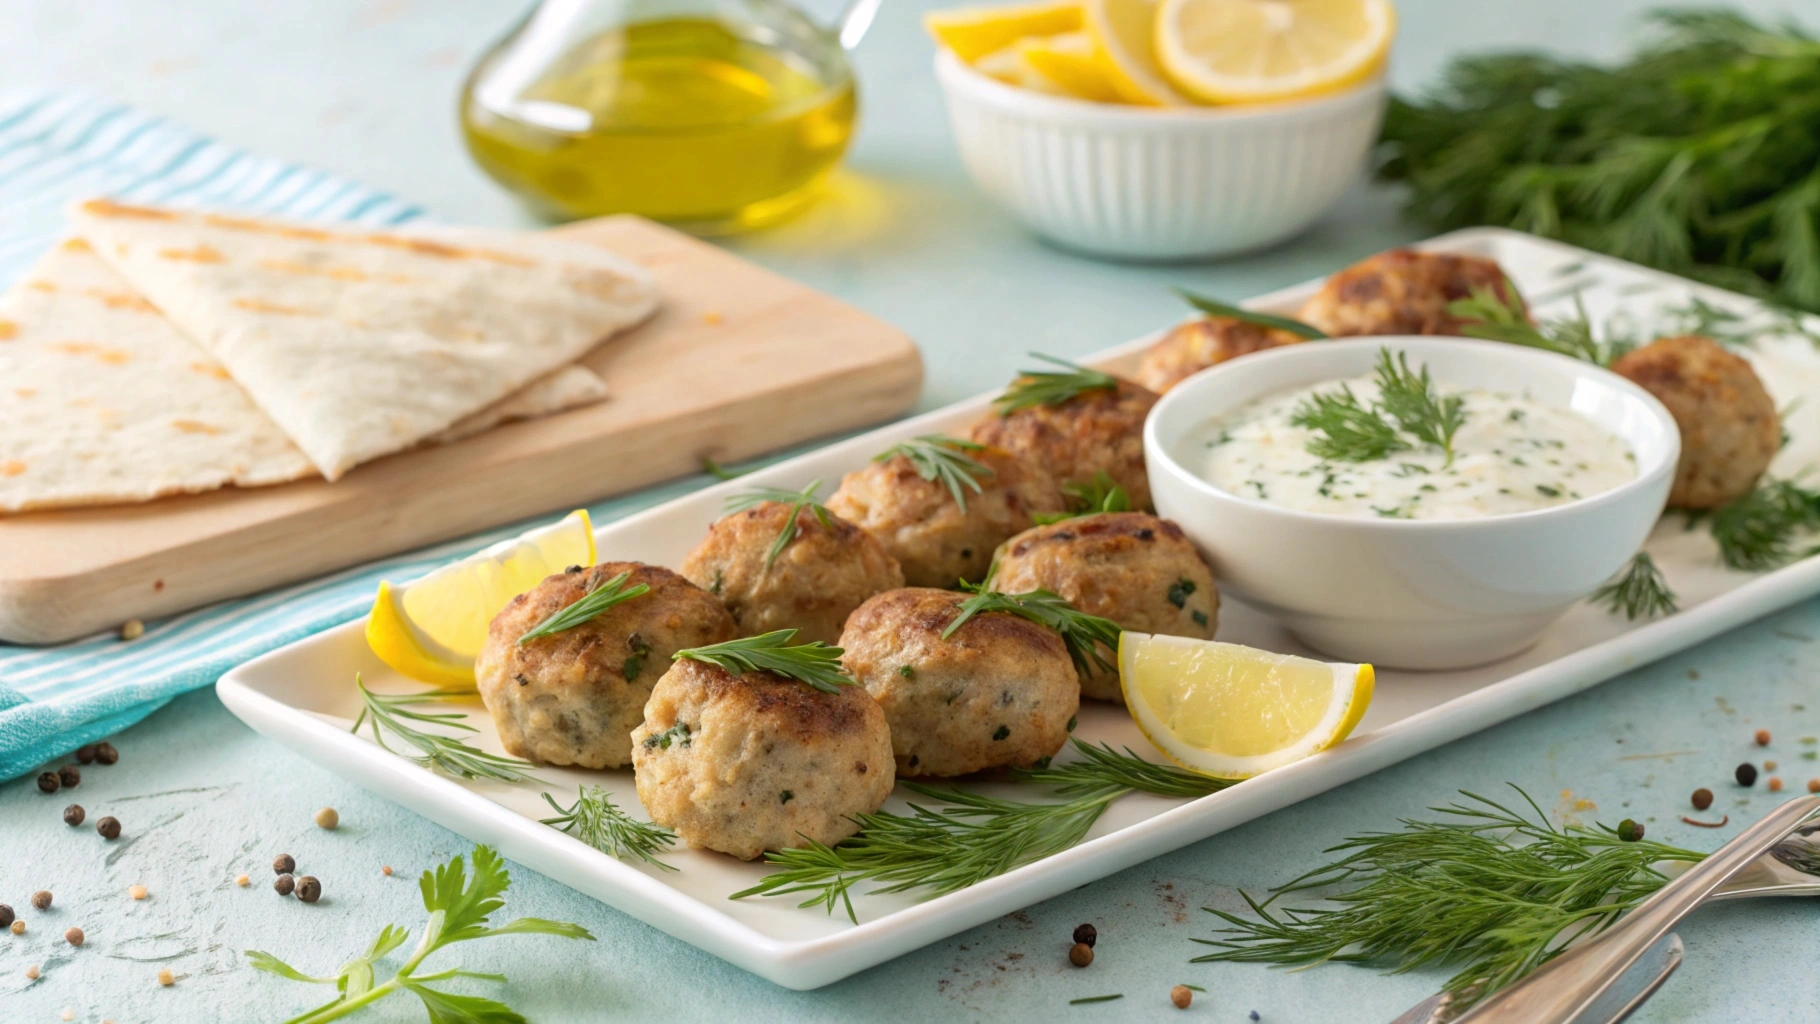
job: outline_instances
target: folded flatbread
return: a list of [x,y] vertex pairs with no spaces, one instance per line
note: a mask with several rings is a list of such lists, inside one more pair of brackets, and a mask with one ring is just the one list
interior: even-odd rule
[[530,234],[471,229],[401,232],[337,229],[221,214],[130,207],[95,199],[75,209],[75,229],[143,296],[213,357],[329,480],[355,465],[427,440],[541,376],[572,362],[605,338],[646,318],[658,304],[656,286],[647,273],[595,246]]
[[[140,501],[232,485],[251,487],[316,476],[315,467],[221,366],[163,317],[84,242],[73,239],[53,249],[0,302],[0,512]],[[581,366],[565,366],[452,426],[431,440],[448,441],[478,433],[505,421],[534,417],[602,399],[607,389],[598,376]]]

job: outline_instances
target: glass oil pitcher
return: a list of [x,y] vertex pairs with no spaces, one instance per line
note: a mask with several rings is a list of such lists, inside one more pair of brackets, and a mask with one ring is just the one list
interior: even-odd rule
[[469,151],[488,174],[553,219],[633,212],[706,235],[741,230],[779,221],[805,205],[844,153],[854,131],[857,105],[853,75],[845,53],[868,28],[880,0],[856,0],[829,30],[780,0],[542,0],[520,24],[482,57],[470,74],[461,97],[461,119]]

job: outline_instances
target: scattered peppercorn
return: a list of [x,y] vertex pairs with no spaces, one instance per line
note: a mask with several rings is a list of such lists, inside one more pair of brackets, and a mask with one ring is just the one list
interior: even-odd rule
[[62,786],[67,787],[77,787],[81,781],[81,775],[79,766],[72,764],[61,767],[58,771],[58,776]]
[[39,789],[45,793],[54,793],[62,786],[58,773],[51,771],[47,771],[40,774],[36,780]]
[[81,946],[85,940],[85,936],[83,932],[80,928],[71,926],[65,933],[65,938],[67,942],[73,946]]
[[382,867],[382,874],[386,876],[391,876],[393,873],[393,867],[386,865]]
[[146,632],[142,621],[136,618],[127,620],[119,627],[119,636],[121,640],[130,642],[138,639]]
[[250,877],[246,874],[243,873],[236,876],[235,881],[236,884],[241,887],[247,887],[250,883]]
[[339,823],[339,814],[333,807],[323,807],[314,813],[314,823],[321,828],[329,830],[335,829]]
[[1757,768],[1751,763],[1746,762],[1740,764],[1735,770],[1735,779],[1739,785],[1749,787],[1755,784],[1758,774]]
[[26,931],[26,923],[22,920],[14,920],[10,926],[11,934],[18,935],[23,935]]
[[30,980],[37,980],[41,975],[40,967],[34,964],[27,967],[25,971],[25,976]]
[[1771,792],[1780,792],[1783,788],[1783,782],[1779,777],[1771,776],[1767,782],[1767,789]]
[[1258,1022],[1261,1018],[1259,1014],[1256,1010],[1250,1010],[1248,1016],[1249,1021]]
[[273,865],[276,874],[285,874],[293,872],[296,866],[293,857],[287,853],[281,853],[274,858]]
[[322,887],[320,881],[313,876],[306,875],[296,881],[296,897],[306,903],[315,903],[321,897]]
[[1809,779],[1806,789],[1810,793],[1820,793],[1820,778]]
[[161,969],[157,975],[157,981],[159,985],[168,987],[173,984],[175,979],[173,973],[168,969]]
[[1095,946],[1097,941],[1097,930],[1091,923],[1084,923],[1076,927],[1072,934],[1074,942],[1084,944],[1090,947]]
[[96,760],[103,765],[114,765],[119,759],[118,750],[109,742],[102,742],[96,745]]
[[1075,966],[1084,968],[1092,963],[1094,958],[1094,950],[1086,944],[1076,942],[1069,951],[1069,959]]
[[146,898],[148,894],[147,888],[142,885],[132,885],[128,891],[130,897],[135,900],[142,900]]
[[0,904],[0,928],[5,928],[10,927],[15,918],[15,914],[10,905]]
[[1190,989],[1184,985],[1177,985],[1170,991],[1170,998],[1173,1005],[1179,1009],[1187,1009],[1191,1004],[1193,995]]
[[1778,764],[1775,760],[1771,759],[1763,762],[1763,770],[1770,772],[1776,771],[1778,767]]
[[1632,819],[1626,818],[1620,822],[1616,830],[1617,838],[1625,842],[1635,842],[1641,840],[1645,831],[1644,826]]
[[1711,806],[1714,798],[1712,790],[1702,787],[1694,791],[1691,797],[1692,806],[1698,810],[1705,810]]
[[1759,729],[1754,733],[1754,738],[1757,745],[1762,746],[1768,746],[1771,741],[1771,733],[1766,729]]
[[282,897],[291,895],[295,886],[295,880],[291,874],[285,873],[277,876],[274,882],[274,888]]
[[85,765],[93,763],[96,758],[96,745],[91,743],[80,746],[76,751],[75,755],[80,763]]
[[100,819],[96,824],[97,831],[104,839],[111,840],[118,838],[122,830],[121,824],[115,817],[107,816]]
[[72,804],[67,806],[63,812],[62,819],[69,826],[79,826],[83,823],[85,816],[85,810],[78,804]]
[[52,904],[53,900],[53,896],[51,892],[46,890],[40,890],[33,893],[31,898],[31,902],[34,908],[40,911],[46,911]]

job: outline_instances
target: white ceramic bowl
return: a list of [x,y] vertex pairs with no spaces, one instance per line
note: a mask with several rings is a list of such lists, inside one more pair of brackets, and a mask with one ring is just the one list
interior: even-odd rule
[[[1561,614],[1617,573],[1641,546],[1665,506],[1681,441],[1670,413],[1651,395],[1615,373],[1566,357],[1501,343],[1430,337],[1393,337],[1311,342],[1247,356],[1202,372],[1176,385],[1156,404],[1145,425],[1145,452],[1157,513],[1178,523],[1207,555],[1222,588],[1273,616],[1309,646],[1340,659],[1411,669],[1462,668],[1503,658],[1525,649]],[[1291,510],[1226,493],[1197,476],[1183,461],[1199,427],[1256,399],[1325,382],[1369,374],[1380,349],[1387,346],[1452,386],[1524,394],[1541,403],[1573,411],[1628,442],[1637,460],[1638,476],[1613,490],[1560,506],[1524,513],[1463,520],[1400,520],[1335,516]]]
[[1162,260],[1218,256],[1262,247],[1300,232],[1325,213],[1360,174],[1378,131],[1387,96],[1381,77],[1339,94],[1298,102],[1251,107],[1164,109],[1092,103],[1012,87],[979,72],[943,50],[935,61],[960,153],[975,183],[1037,234],[1065,247],[1115,259]]

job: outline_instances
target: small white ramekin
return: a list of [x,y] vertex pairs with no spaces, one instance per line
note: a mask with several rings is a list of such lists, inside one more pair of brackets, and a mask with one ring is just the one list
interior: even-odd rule
[[935,61],[958,147],[974,183],[1039,235],[1062,246],[1099,256],[1135,260],[1172,260],[1220,256],[1258,248],[1293,236],[1324,214],[1359,175],[1378,131],[1387,96],[1381,76],[1344,92],[1304,101],[1251,107],[1151,108],[1093,103],[1016,88],[997,81],[942,50]]
[[[1317,342],[1274,349],[1217,365],[1176,385],[1153,407],[1144,430],[1146,461],[1157,514],[1176,522],[1209,558],[1220,587],[1274,617],[1309,646],[1334,657],[1396,668],[1427,669],[1461,668],[1501,659],[1529,647],[1551,622],[1618,572],[1641,546],[1664,508],[1680,449],[1678,426],[1660,402],[1630,381],[1584,361],[1507,344],[1437,337],[1393,337]],[[1547,509],[1474,519],[1410,520],[1346,517],[1291,510],[1221,491],[1188,467],[1196,430],[1254,400],[1328,381],[1367,375],[1384,346],[1452,386],[1526,395],[1538,402],[1573,411],[1625,441],[1637,459],[1637,477],[1613,490]]]

